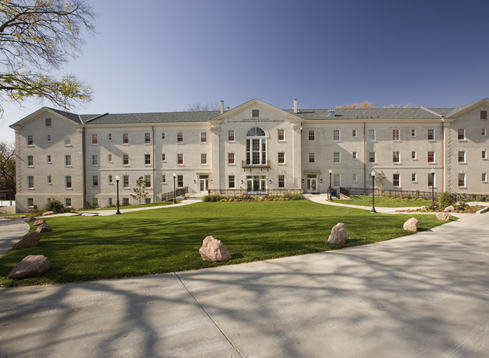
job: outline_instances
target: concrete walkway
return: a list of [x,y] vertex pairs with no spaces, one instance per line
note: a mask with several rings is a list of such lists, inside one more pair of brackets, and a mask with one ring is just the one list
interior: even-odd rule
[[0,351],[2,357],[214,357],[443,357],[487,357],[489,339],[489,214],[470,216],[414,235],[374,244],[340,250],[217,268],[133,278],[48,286],[0,289]]
[[0,219],[0,257],[4,255],[8,251],[28,232],[29,228],[28,224],[24,220],[20,219],[16,219],[12,220],[8,219]]

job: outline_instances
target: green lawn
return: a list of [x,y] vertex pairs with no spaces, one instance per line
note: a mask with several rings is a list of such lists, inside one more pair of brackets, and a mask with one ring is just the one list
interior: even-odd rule
[[[68,217],[46,218],[48,224],[54,228],[52,233],[43,233],[39,246],[30,249],[11,250],[0,259],[0,286],[32,285],[94,280],[104,278],[123,277],[213,267],[309,253],[378,242],[410,234],[402,229],[404,221],[413,216],[419,218],[418,230],[427,230],[442,223],[433,215],[393,215],[373,214],[365,210],[324,205],[305,200],[300,201],[233,203],[200,203],[179,207],[137,212],[101,217]],[[51,269],[44,276],[22,280],[10,280],[5,277],[16,263],[29,254],[43,254],[51,260]],[[222,241],[233,257],[229,262],[219,263],[203,262],[198,251],[206,235],[212,235]],[[337,246],[326,243],[331,229],[338,222],[345,222],[349,237],[346,245]]]
[[[431,206],[431,200],[415,199],[407,199],[397,198],[381,197],[375,196],[375,206],[382,207],[412,207]],[[372,196],[351,196],[351,201],[346,200],[337,201],[341,203],[353,205],[372,207]]]
[[[121,209],[123,209],[142,208],[149,207],[161,206],[170,205],[174,203],[171,201],[166,201],[164,202],[156,202],[147,204],[133,205],[128,205],[118,207]],[[77,212],[86,212],[84,211],[95,212],[101,210],[116,210],[117,208],[116,206],[112,207],[106,207],[94,209],[89,209],[77,210]],[[177,203],[181,202],[180,199]]]

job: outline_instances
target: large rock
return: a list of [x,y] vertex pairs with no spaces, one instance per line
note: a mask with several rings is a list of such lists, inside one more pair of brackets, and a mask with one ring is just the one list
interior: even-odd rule
[[206,261],[210,261],[214,262],[219,261],[226,261],[231,259],[231,256],[220,240],[218,240],[211,236],[207,236],[203,241],[203,244],[199,251],[203,260]]
[[451,205],[447,207],[443,210],[446,212],[451,212],[455,210],[453,206]]
[[40,232],[34,231],[23,238],[16,244],[15,248],[17,249],[28,248],[32,247],[37,246],[41,238],[41,236]]
[[10,271],[7,278],[23,278],[34,277],[39,276],[48,271],[50,267],[50,263],[47,257],[40,255],[28,255]]
[[26,221],[28,222],[35,221],[36,221],[36,220],[35,216],[29,216]]
[[451,214],[447,212],[440,212],[436,214],[437,218],[440,220],[449,221],[451,216]]
[[425,206],[422,206],[420,209],[420,210],[427,211],[429,210],[429,207]]
[[52,231],[52,227],[50,227],[50,226],[46,224],[43,224],[41,225],[35,230],[40,233],[46,232],[50,232]]
[[404,229],[404,230],[417,232],[417,225],[419,221],[419,220],[413,217],[405,222],[403,227]]
[[46,224],[46,221],[43,219],[39,219],[41,220],[36,220],[33,225],[36,226],[44,224]]
[[328,242],[332,244],[345,244],[346,242],[347,236],[347,232],[344,223],[339,223],[333,227],[331,231],[331,233],[328,239]]
[[54,211],[47,211],[43,213],[42,216],[47,216],[55,214],[54,213]]

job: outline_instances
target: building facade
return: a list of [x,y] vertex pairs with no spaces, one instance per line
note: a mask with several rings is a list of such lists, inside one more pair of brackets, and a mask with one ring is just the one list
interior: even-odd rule
[[225,193],[242,192],[253,194],[289,191],[316,193],[327,192],[330,184],[334,187],[367,188],[371,186],[371,171],[382,172],[387,176],[385,188],[418,191],[444,191],[469,194],[489,194],[488,172],[489,164],[488,118],[489,102],[488,98],[457,108],[429,108],[327,109],[298,109],[296,99],[292,110],[282,110],[256,99],[252,100],[232,109],[225,110],[221,100],[221,111],[80,115],[44,107],[12,125],[16,133],[17,173],[17,211],[24,212],[37,207],[41,208],[52,198],[59,200],[67,207],[106,206],[116,204],[116,178],[119,178],[121,203],[136,203],[130,196],[140,176],[147,182],[148,202],[160,202],[164,194],[173,191],[174,179],[176,187],[188,187],[190,192],[206,192],[210,189]]

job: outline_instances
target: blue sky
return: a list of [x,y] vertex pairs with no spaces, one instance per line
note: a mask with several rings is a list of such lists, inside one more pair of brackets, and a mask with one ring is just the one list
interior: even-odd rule
[[[98,16],[96,23],[98,35],[87,36],[81,57],[68,63],[58,74],[73,73],[94,89],[94,102],[73,111],[80,113],[100,113],[185,111],[191,103],[217,103],[223,99],[226,106],[235,107],[253,98],[257,98],[280,108],[292,108],[294,98],[298,99],[298,108],[330,108],[352,102],[372,101],[381,106],[403,103],[428,107],[457,107],[489,96],[489,1],[347,0],[317,1],[259,0],[89,0]],[[22,109],[16,104],[1,103],[5,109],[4,119],[0,120],[0,140],[14,141],[14,133],[8,126],[41,107],[39,103],[27,101]]]

